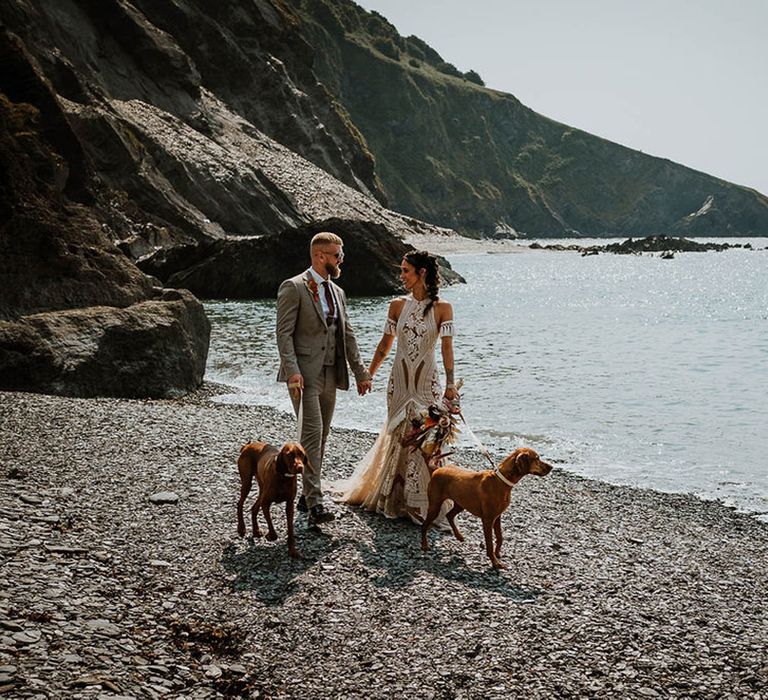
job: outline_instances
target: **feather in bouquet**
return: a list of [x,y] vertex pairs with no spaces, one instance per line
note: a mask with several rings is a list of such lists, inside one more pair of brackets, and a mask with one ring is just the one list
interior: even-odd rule
[[458,423],[459,415],[451,411],[449,406],[433,404],[412,420],[412,427],[402,439],[402,445],[411,448],[413,452],[418,449],[422,452],[427,460],[433,455],[442,454],[444,446],[454,443],[460,430]]

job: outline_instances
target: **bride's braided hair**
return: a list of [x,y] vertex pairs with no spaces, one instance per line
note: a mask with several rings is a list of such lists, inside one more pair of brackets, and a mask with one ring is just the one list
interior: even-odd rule
[[423,316],[427,314],[439,297],[438,292],[441,281],[438,267],[437,258],[426,251],[422,250],[420,251],[413,251],[406,254],[403,258],[418,271],[422,269],[426,269],[425,283],[427,294],[430,300],[424,309]]

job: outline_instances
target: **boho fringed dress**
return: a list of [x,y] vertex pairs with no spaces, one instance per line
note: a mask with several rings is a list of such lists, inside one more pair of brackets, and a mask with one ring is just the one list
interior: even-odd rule
[[424,315],[428,300],[417,300],[409,294],[402,309],[397,323],[388,317],[384,333],[397,337],[397,348],[387,390],[387,421],[372,448],[356,467],[351,477],[343,485],[341,501],[375,511],[391,518],[407,516],[417,520],[426,516],[428,503],[427,490],[430,474],[421,452],[402,447],[401,440],[412,427],[411,421],[431,404],[439,403],[441,399],[439,377],[435,357],[435,348],[438,338],[453,335],[453,321],[442,323],[438,330],[433,307]]

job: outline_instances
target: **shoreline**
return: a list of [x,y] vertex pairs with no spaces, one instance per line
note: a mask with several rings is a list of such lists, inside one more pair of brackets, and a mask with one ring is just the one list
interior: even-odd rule
[[[0,393],[0,554],[0,689],[7,685],[14,697],[31,698],[47,690],[57,697],[88,698],[111,692],[127,697],[221,697],[229,693],[277,698],[306,696],[383,698],[398,693],[457,698],[570,696],[740,697],[768,691],[768,526],[715,501],[600,482],[557,468],[546,478],[525,477],[516,488],[503,519],[505,572],[488,569],[479,520],[462,514],[457,520],[467,539],[463,544],[442,533],[431,533],[432,550],[420,552],[418,527],[336,504],[338,518],[319,534],[308,532],[297,518],[299,562],[288,559],[282,511],[273,508],[278,542],[239,540],[234,529],[238,484],[234,463],[240,444],[259,436],[277,444],[294,437],[295,420],[273,408],[214,403],[211,398],[233,387],[209,384],[179,400],[76,399],[23,393]],[[345,477],[372,442],[375,435],[342,428],[332,430],[324,479]],[[153,505],[148,497],[159,491],[175,491],[178,503]],[[457,460],[464,466],[482,466],[482,456],[469,450]]]
[[[667,491],[653,487],[645,487],[629,483],[622,483],[597,476],[581,474],[567,466],[562,466],[562,461],[549,458],[550,462],[559,470],[573,477],[607,485],[665,494],[687,496],[704,503],[715,503],[736,513],[747,516],[768,525],[768,511],[760,510],[751,510],[726,503],[722,498],[715,496],[707,497],[688,491]],[[217,396],[247,394],[248,390],[241,386],[210,381],[206,381],[204,385],[211,396],[212,403],[219,405],[235,405],[271,411],[282,420],[294,421],[293,415],[274,406],[262,403],[240,403],[233,401],[220,403],[212,400]],[[464,446],[456,450],[462,465],[471,465],[475,468],[482,468],[486,462],[480,455],[476,448]],[[354,427],[338,426],[333,424],[332,433],[343,431],[369,438],[372,442],[378,436],[376,432]],[[498,461],[507,454],[496,445],[488,443],[486,447]]]

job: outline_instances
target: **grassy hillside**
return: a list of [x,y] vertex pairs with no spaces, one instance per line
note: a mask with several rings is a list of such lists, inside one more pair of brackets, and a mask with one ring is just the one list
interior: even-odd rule
[[303,21],[300,30],[315,50],[315,72],[343,106],[364,137],[376,161],[376,170],[392,208],[475,236],[509,228],[532,235],[635,235],[659,232],[705,235],[743,235],[768,233],[768,199],[757,193],[659,158],[651,157],[550,120],[525,107],[513,96],[486,88],[475,71],[463,74],[417,37],[402,37],[380,14],[367,12],[349,0],[298,0],[296,4]]

